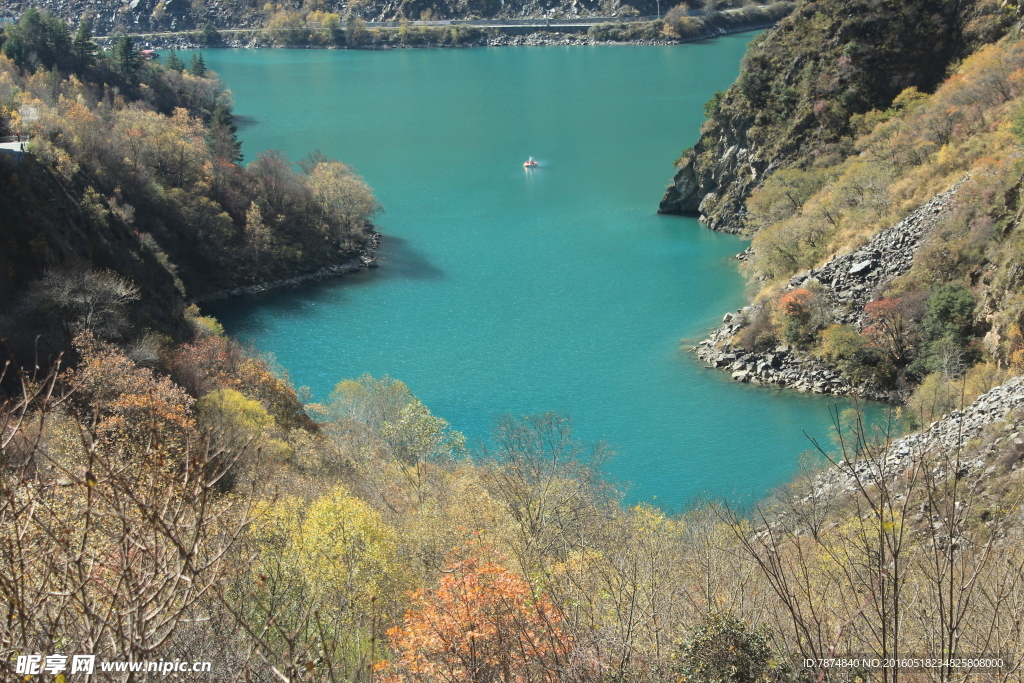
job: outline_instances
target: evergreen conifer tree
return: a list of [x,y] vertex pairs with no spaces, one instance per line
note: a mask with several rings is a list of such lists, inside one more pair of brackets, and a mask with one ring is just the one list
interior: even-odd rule
[[228,108],[222,104],[218,104],[215,109],[211,118],[210,133],[207,141],[216,156],[236,164],[240,164],[244,158],[241,152],[241,142],[237,137],[237,127]]
[[72,53],[75,63],[76,70],[82,71],[91,66],[92,66],[98,47],[93,38],[87,22],[83,20],[79,24],[77,31],[72,42]]
[[143,58],[138,48],[129,36],[125,35],[119,38],[115,44],[111,58],[114,68],[131,83],[137,83],[140,71],[143,64]]
[[192,55],[190,66],[188,70],[191,75],[198,77],[205,77],[209,73],[201,52]]
[[202,43],[209,46],[218,44],[221,40],[221,36],[211,21],[207,21],[204,26],[200,34],[200,39]]
[[65,22],[45,10],[41,12],[31,7],[24,12],[18,23],[6,26],[5,33],[6,39],[3,44],[3,52],[20,66],[34,70],[38,68],[67,70],[72,67],[71,61],[71,37]]
[[169,48],[169,54],[167,60],[167,68],[181,73],[185,71],[185,66],[173,47]]

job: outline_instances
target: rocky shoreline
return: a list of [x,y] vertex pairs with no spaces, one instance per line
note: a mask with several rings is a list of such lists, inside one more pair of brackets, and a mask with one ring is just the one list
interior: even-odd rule
[[[704,36],[687,41],[671,40],[596,41],[586,34],[571,34],[540,32],[520,35],[511,35],[494,31],[485,33],[480,39],[457,44],[431,43],[414,45],[410,44],[370,44],[352,48],[333,46],[308,46],[291,49],[358,50],[395,50],[425,48],[463,48],[519,46],[565,46],[588,45],[637,45],[662,46],[707,39],[715,36]],[[183,37],[165,37],[157,36],[146,36],[143,42],[146,47],[154,49],[211,49],[210,47]],[[271,41],[259,36],[244,40],[235,38],[225,40],[213,48],[281,49]],[[756,27],[733,32],[735,33],[758,29]]]
[[853,385],[836,371],[810,355],[799,351],[790,345],[779,345],[769,352],[753,352],[734,347],[731,340],[746,324],[746,317],[752,309],[748,307],[739,311],[725,315],[723,324],[690,350],[700,359],[706,363],[705,367],[728,371],[733,381],[756,385],[772,385],[792,389],[798,392],[842,396],[855,396],[871,400],[888,401],[893,398],[890,393],[868,385]]
[[190,303],[200,304],[253,295],[294,287],[310,282],[320,281],[342,275],[377,267],[376,254],[381,238],[380,233],[373,232],[366,246],[354,257],[342,263],[322,267],[312,272],[299,274],[286,278],[249,285],[244,285],[188,298]]
[[[790,290],[816,283],[828,294],[833,303],[832,319],[837,323],[862,327],[866,304],[877,297],[891,281],[911,270],[915,253],[945,213],[954,206],[957,191],[965,181],[966,177],[949,189],[935,196],[892,227],[878,233],[866,245],[851,253],[834,257],[823,266],[795,275],[784,288]],[[891,393],[868,385],[853,385],[836,371],[809,354],[783,344],[768,352],[752,352],[736,347],[732,340],[757,312],[755,306],[749,306],[734,313],[726,313],[722,324],[691,350],[710,367],[730,372],[732,380],[758,385],[775,385],[809,393],[851,396],[886,401],[893,400]],[[749,258],[749,248],[737,256],[740,261]]]

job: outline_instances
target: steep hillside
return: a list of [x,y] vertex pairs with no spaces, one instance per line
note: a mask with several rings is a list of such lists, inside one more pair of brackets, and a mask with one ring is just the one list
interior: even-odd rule
[[369,188],[351,168],[314,152],[295,169],[281,153],[261,153],[244,168],[232,116],[230,94],[198,57],[188,69],[174,58],[165,67],[147,61],[127,36],[101,56],[84,24],[72,41],[64,20],[33,9],[4,31],[0,61],[0,129],[28,138],[26,154],[0,152],[0,336],[4,338],[3,354],[31,367],[72,348],[72,340],[84,331],[103,341],[115,341],[152,358],[161,343],[187,341],[195,332],[195,313],[187,313],[186,301],[372,266],[378,238],[370,220],[380,208]]
[[929,93],[946,77],[948,67],[983,44],[997,39],[1011,27],[1016,7],[983,0],[961,2],[836,0],[807,2],[750,46],[738,79],[726,92],[718,94],[707,106],[708,119],[695,146],[681,155],[678,170],[660,205],[660,212],[696,214],[712,229],[738,233],[747,229],[745,201],[770,173],[780,168],[811,166],[836,155],[845,156],[851,151],[851,117],[875,109],[887,109],[898,94],[910,86]]
[[[0,192],[4,208],[0,215],[0,290],[6,299],[4,307],[17,320],[18,304],[11,308],[45,271],[90,268],[113,272],[133,283],[145,294],[142,303],[129,309],[126,324],[134,329],[159,331],[179,340],[187,338],[191,332],[184,318],[184,302],[175,284],[173,275],[155,253],[141,242],[134,230],[114,213],[88,211],[80,200],[49,169],[30,154],[17,164],[9,156],[0,154]],[[19,358],[26,355],[22,347],[32,342],[32,337],[11,329],[14,321],[0,318],[0,331],[7,345],[20,349]]]

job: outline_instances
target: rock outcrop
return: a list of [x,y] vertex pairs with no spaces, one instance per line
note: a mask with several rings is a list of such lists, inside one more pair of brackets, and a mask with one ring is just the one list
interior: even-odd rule
[[[714,144],[703,138],[675,174],[659,205],[658,213],[669,214],[696,215],[712,230],[734,234],[743,233],[745,226],[745,201],[763,176],[772,169],[771,164],[761,156],[755,143],[747,138],[748,122],[729,118],[720,124]],[[703,152],[710,152],[713,163],[709,165],[702,161],[707,155]],[[724,211],[715,208],[728,206],[730,210]]]
[[755,385],[775,385],[806,393],[861,397],[876,400],[888,400],[889,393],[870,386],[852,384],[839,373],[808,354],[799,351],[790,345],[780,345],[767,352],[751,352],[734,346],[731,339],[746,325],[746,316],[752,312],[749,307],[741,311],[726,314],[722,325],[692,349],[696,356],[705,362],[707,366],[729,372],[732,380]]

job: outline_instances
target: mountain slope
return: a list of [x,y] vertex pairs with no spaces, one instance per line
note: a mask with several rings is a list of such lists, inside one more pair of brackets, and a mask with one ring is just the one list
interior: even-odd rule
[[659,207],[661,213],[697,214],[711,229],[737,233],[746,230],[745,201],[767,176],[779,168],[811,166],[823,158],[850,153],[851,117],[875,109],[887,109],[898,94],[910,86],[928,93],[946,77],[948,67],[984,43],[1000,38],[1012,24],[1014,7],[978,0],[963,2],[936,2],[932,0],[824,0],[804,4],[750,46],[737,81],[708,104],[709,118],[696,145],[680,157],[680,166]]

